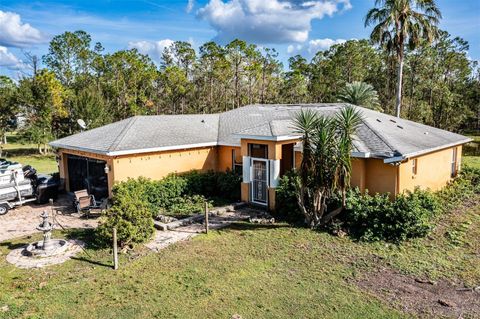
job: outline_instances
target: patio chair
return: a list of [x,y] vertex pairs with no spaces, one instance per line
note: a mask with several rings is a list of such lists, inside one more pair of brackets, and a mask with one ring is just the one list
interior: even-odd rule
[[90,210],[95,207],[97,206],[97,204],[94,195],[90,195],[86,189],[82,190],[76,191],[74,193],[75,196],[73,204],[75,208],[78,213],[84,213],[89,214]]

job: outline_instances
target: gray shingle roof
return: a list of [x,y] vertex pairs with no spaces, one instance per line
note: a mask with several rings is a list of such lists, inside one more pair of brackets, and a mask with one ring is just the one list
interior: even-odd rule
[[[115,155],[212,145],[230,145],[240,146],[240,137],[249,136],[260,138],[270,138],[295,135],[292,126],[292,118],[302,109],[309,108],[327,116],[332,116],[347,104],[336,103],[330,104],[276,105],[251,105],[218,114],[138,116],[67,137],[50,143],[54,147],[82,150],[109,155]],[[357,131],[354,143],[355,152],[368,156],[381,158],[404,157],[412,156],[452,145],[468,142],[468,138],[460,135],[364,108],[356,107],[362,112],[363,120]]]
[[114,155],[120,155],[124,153],[138,153],[168,149],[188,148],[196,144],[216,145],[218,133],[218,114],[207,114],[205,115],[173,115],[151,116],[137,116],[104,126],[63,138],[50,143],[51,146],[72,149],[83,150],[101,154]]

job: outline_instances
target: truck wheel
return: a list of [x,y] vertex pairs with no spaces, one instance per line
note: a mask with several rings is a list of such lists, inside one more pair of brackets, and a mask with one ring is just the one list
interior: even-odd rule
[[0,204],[0,215],[4,215],[8,212],[9,208],[10,207],[6,204]]

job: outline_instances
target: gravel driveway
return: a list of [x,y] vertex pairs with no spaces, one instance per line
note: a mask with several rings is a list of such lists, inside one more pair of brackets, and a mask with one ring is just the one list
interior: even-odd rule
[[[37,233],[36,227],[38,226],[41,220],[40,216],[43,210],[47,210],[51,216],[51,209],[49,204],[40,205],[29,203],[24,206],[16,208],[11,210],[5,215],[0,216],[0,242]],[[57,221],[65,228],[92,228],[96,227],[98,223],[98,219],[84,219],[78,214],[73,212],[70,204],[71,202],[67,196],[61,196],[54,204],[54,211],[58,210],[59,212],[56,216]],[[61,229],[59,225],[55,225],[55,229]]]

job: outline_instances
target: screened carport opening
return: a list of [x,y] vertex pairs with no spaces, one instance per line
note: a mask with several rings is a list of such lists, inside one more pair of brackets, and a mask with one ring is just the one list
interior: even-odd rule
[[109,197],[108,196],[108,178],[105,170],[106,162],[101,160],[91,158],[72,155],[67,155],[69,189],[71,193],[80,190],[87,189],[89,193],[94,195],[97,200]]

